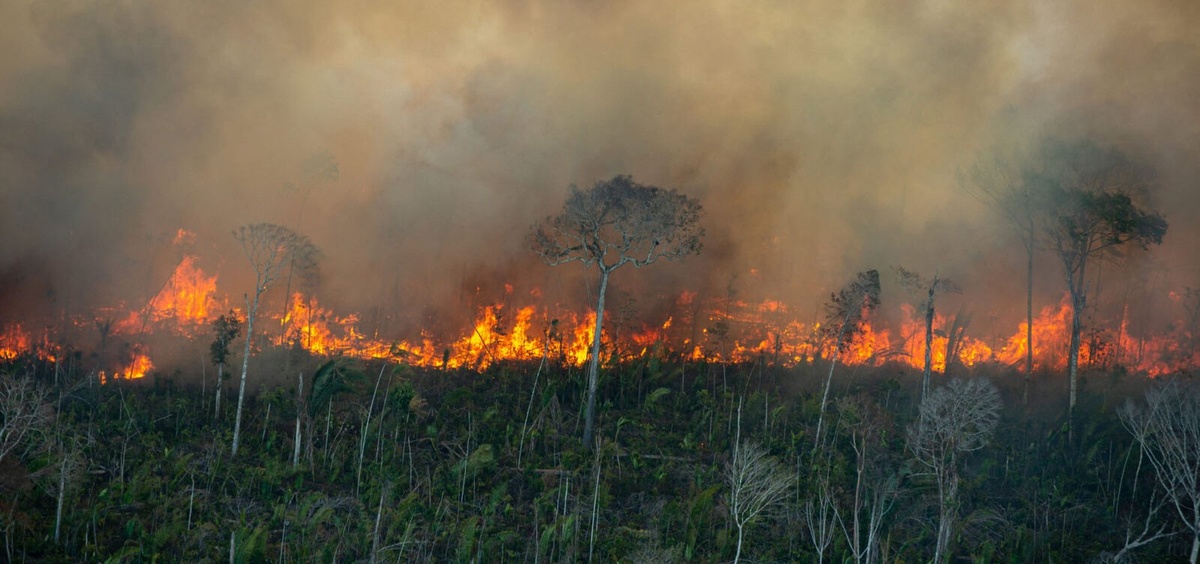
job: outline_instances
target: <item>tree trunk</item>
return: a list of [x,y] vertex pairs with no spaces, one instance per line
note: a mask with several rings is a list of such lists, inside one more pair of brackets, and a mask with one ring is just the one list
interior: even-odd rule
[[58,496],[56,507],[56,513],[54,533],[54,540],[55,544],[59,544],[61,526],[66,488],[66,480],[69,455],[65,455],[60,467],[60,474]]
[[738,523],[737,525],[738,531],[737,544],[735,558],[733,562],[736,564],[739,562],[743,544],[743,528],[742,524]]
[[830,368],[825,383],[821,402],[817,429],[815,434],[814,447],[814,451],[819,447],[820,443],[823,426],[823,419],[828,399],[833,374],[838,360],[843,339],[845,338],[847,322],[844,319],[842,327],[839,332],[831,360]]
[[294,444],[292,465],[293,469],[297,467],[301,450],[301,422],[304,409],[303,394],[303,388],[304,384],[302,371],[298,376],[299,381],[298,385],[296,405],[297,411],[294,436]]
[[599,359],[602,325],[605,303],[605,296],[610,272],[601,267],[601,275],[598,296],[598,302],[588,375],[588,385],[583,442],[585,448],[591,450],[593,446],[595,411],[595,400],[598,384]]
[[[933,335],[932,330],[935,313],[933,302],[934,294],[934,287],[930,286],[928,302],[925,313],[925,351],[921,398],[923,400],[929,392],[932,368],[932,345]],[[946,362],[947,369],[950,363],[950,359],[948,356]]]
[[1200,534],[1195,534],[1194,536],[1190,558],[1190,564],[1197,564],[1198,558],[1200,555]]
[[247,319],[247,327],[243,359],[243,363],[239,386],[238,398],[234,432],[231,450],[231,456],[237,456],[240,440],[240,425],[242,418],[249,360],[251,352],[251,344],[253,336],[253,325],[262,292],[262,280],[258,279],[255,297]]
[[1022,399],[1023,403],[1027,404],[1029,390],[1033,368],[1033,297],[1034,275],[1034,249],[1032,244],[1033,238],[1033,227],[1031,223],[1027,243],[1027,297],[1026,358],[1026,368]]
[[221,402],[221,398],[223,394],[223,373],[224,363],[218,363],[218,373],[216,382],[214,419],[219,420],[220,416]]

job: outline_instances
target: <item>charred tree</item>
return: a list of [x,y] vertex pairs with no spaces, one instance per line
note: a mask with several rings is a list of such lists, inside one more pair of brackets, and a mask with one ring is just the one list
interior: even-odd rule
[[240,442],[240,427],[242,416],[255,317],[263,294],[277,280],[285,265],[289,265],[304,276],[314,280],[317,273],[317,249],[307,237],[282,226],[266,223],[261,223],[241,227],[232,234],[241,245],[246,256],[255,272],[255,285],[252,299],[247,295],[248,306],[246,334],[231,455],[236,457]]
[[[918,310],[924,318],[925,336],[924,365],[921,392],[922,400],[928,394],[932,371],[933,331],[933,323],[936,315],[935,304],[938,295],[944,293],[962,293],[961,287],[949,279],[940,278],[936,273],[932,279],[927,279],[916,273],[900,267],[895,267],[896,274],[902,286],[912,294],[926,294],[925,298],[919,303]],[[946,359],[947,369],[951,364],[953,359],[948,355]]]
[[583,190],[573,186],[561,212],[534,225],[529,235],[529,246],[548,264],[554,266],[577,261],[588,267],[595,265],[599,273],[596,319],[590,357],[583,443],[589,450],[593,443],[596,394],[599,368],[601,335],[609,278],[614,271],[628,263],[640,268],[661,259],[672,260],[700,252],[704,231],[700,221],[702,209],[699,201],[674,191],[637,183],[629,176],[616,176],[610,180],[598,182],[591,189]]

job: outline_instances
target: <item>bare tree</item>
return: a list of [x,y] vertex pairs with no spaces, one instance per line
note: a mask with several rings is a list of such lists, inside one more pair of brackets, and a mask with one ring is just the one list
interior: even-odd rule
[[617,176],[609,180],[599,182],[586,191],[573,186],[561,212],[534,225],[529,236],[529,245],[546,263],[553,266],[578,261],[590,268],[594,264],[600,273],[595,325],[588,374],[588,388],[583,443],[589,450],[593,443],[596,395],[599,367],[602,324],[609,277],[615,270],[627,264],[642,267],[661,259],[673,260],[699,252],[704,231],[700,223],[702,208],[697,200],[670,190],[635,183],[630,176]]
[[[933,323],[936,314],[935,309],[936,297],[942,293],[961,293],[962,289],[950,279],[940,278],[936,273],[932,279],[927,279],[917,273],[897,266],[895,270],[902,286],[912,294],[924,293],[928,295],[919,303],[919,311],[923,314],[925,326],[925,338],[924,367],[921,394],[922,400],[928,393],[932,370],[932,355]],[[951,362],[949,355],[946,360],[947,368]]]
[[838,401],[838,428],[842,430],[855,455],[855,477],[854,488],[849,507],[844,513],[834,504],[836,521],[856,562],[874,562],[879,557],[877,552],[885,518],[894,504],[899,487],[898,479],[894,474],[885,470],[883,458],[886,454],[885,437],[890,434],[888,417],[878,404],[864,396],[855,396]]
[[53,418],[53,412],[46,400],[46,394],[32,379],[0,374],[0,462],[16,452],[20,456],[26,454],[29,449],[41,448],[45,443],[44,436]]
[[1151,463],[1159,484],[1165,491],[1168,499],[1185,525],[1194,534],[1189,562],[1196,564],[1200,555],[1200,388],[1193,383],[1185,384],[1173,381],[1148,390],[1145,395],[1146,403],[1144,408],[1129,402],[1120,412],[1122,421],[1141,447],[1142,453]]
[[1026,401],[1033,368],[1033,310],[1034,258],[1040,242],[1041,226],[1044,220],[1044,203],[1043,185],[1030,178],[1028,164],[1020,157],[1005,155],[998,151],[989,159],[979,159],[969,171],[959,173],[959,185],[1001,215],[1021,241],[1027,260],[1026,283],[1026,350],[1023,401]]
[[960,456],[984,447],[989,442],[998,423],[1001,404],[999,393],[990,381],[983,379],[964,381],[956,379],[944,386],[937,388],[920,403],[918,419],[908,428],[908,448],[917,461],[929,468],[938,489],[939,517],[934,562],[939,564],[948,560],[950,542],[957,518]]
[[879,306],[880,280],[878,271],[873,269],[858,273],[855,279],[836,293],[832,294],[830,302],[826,304],[826,322],[820,329],[825,335],[834,337],[834,346],[828,374],[823,389],[817,428],[814,439],[814,450],[820,446],[824,418],[833,375],[840,353],[851,344],[856,336],[862,331],[865,315]]
[[726,476],[729,487],[728,500],[730,513],[738,530],[737,547],[734,563],[738,562],[742,553],[745,530],[747,526],[788,496],[791,490],[792,478],[786,467],[759,445],[753,442],[737,440],[734,446],[734,452],[726,468]]
[[818,557],[819,564],[824,562],[825,556],[836,533],[837,525],[837,513],[833,488],[828,475],[828,466],[822,470],[818,470],[814,483],[815,490],[802,506],[804,523],[809,535],[809,539]]
[[243,362],[239,388],[237,409],[231,455],[236,456],[239,446],[240,430],[255,317],[263,294],[278,278],[284,266],[289,265],[302,275],[311,279],[316,276],[318,251],[308,238],[282,226],[266,223],[261,223],[240,227],[234,234],[256,274],[256,278],[253,299],[249,306]]
[[1131,244],[1144,249],[1161,243],[1169,224],[1160,214],[1143,209],[1134,203],[1133,196],[1145,192],[1150,185],[1149,174],[1115,149],[1101,149],[1090,143],[1081,142],[1072,144],[1051,144],[1047,150],[1048,169],[1039,176],[1051,197],[1050,216],[1044,227],[1046,238],[1062,263],[1072,307],[1071,337],[1068,353],[1069,399],[1069,413],[1073,413],[1077,400],[1077,378],[1082,329],[1082,316],[1087,300],[1086,274],[1089,260],[1105,256],[1114,257],[1121,247]]

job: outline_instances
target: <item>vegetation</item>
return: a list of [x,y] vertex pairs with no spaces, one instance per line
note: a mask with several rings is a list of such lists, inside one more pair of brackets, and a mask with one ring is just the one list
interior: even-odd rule
[[[261,389],[247,396],[242,452],[231,457],[232,426],[212,418],[214,395],[191,387],[192,375],[178,372],[100,385],[75,352],[58,368],[43,359],[19,358],[3,365],[5,441],[0,469],[0,543],[7,561],[236,561],[651,562],[798,561],[925,562],[944,549],[948,560],[1002,562],[1083,561],[1116,556],[1146,561],[1182,561],[1192,555],[1193,527],[1167,499],[1192,502],[1166,490],[1152,458],[1168,436],[1149,423],[1158,387],[1118,371],[1082,373],[1074,441],[1068,439],[1061,374],[1036,373],[1029,407],[1020,403],[1023,379],[1015,368],[992,366],[957,373],[967,381],[932,390],[922,408],[920,375],[896,366],[858,370],[835,382],[821,446],[812,449],[828,361],[786,369],[760,362],[729,366],[681,361],[660,353],[610,367],[598,394],[597,447],[589,453],[577,440],[587,390],[584,370],[553,362],[492,365],[483,373],[315,358],[290,350],[289,366],[313,375],[303,388],[265,353],[254,355]],[[984,409],[976,420],[952,409],[970,394],[965,407]],[[765,484],[785,496],[746,497]],[[1127,399],[1144,406],[1150,407],[1118,415]],[[764,468],[766,481],[740,479]],[[938,442],[957,433],[970,440]]]

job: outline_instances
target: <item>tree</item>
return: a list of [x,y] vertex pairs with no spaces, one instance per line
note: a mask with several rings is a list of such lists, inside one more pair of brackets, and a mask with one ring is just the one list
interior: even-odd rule
[[865,315],[876,308],[880,302],[880,280],[878,271],[874,269],[858,273],[855,279],[842,288],[839,292],[832,294],[830,302],[826,304],[826,323],[820,328],[825,337],[834,337],[834,344],[829,371],[823,389],[817,428],[814,439],[814,450],[820,445],[823,424],[832,378],[840,353],[851,344],[856,336],[862,331]]
[[1144,409],[1130,402],[1120,411],[1121,420],[1140,446],[1142,455],[1151,462],[1157,480],[1184,524],[1194,534],[1189,562],[1196,564],[1200,555],[1200,386],[1173,381],[1148,390],[1145,395],[1146,404]]
[[1121,248],[1129,244],[1146,250],[1150,244],[1160,245],[1169,225],[1161,215],[1138,206],[1132,198],[1149,188],[1149,176],[1116,149],[1101,149],[1089,143],[1068,144],[1056,144],[1047,150],[1050,167],[1040,175],[1050,195],[1050,216],[1043,227],[1046,237],[1063,266],[1072,308],[1071,338],[1068,352],[1069,412],[1073,414],[1077,399],[1078,359],[1081,345],[1082,317],[1087,301],[1086,269],[1091,258],[1117,257]]
[[244,354],[239,388],[237,409],[231,454],[236,457],[239,446],[240,431],[254,322],[261,298],[266,291],[278,278],[284,266],[289,265],[303,276],[312,279],[316,276],[318,251],[308,238],[282,226],[266,223],[260,223],[241,227],[233,234],[242,247],[245,254],[255,272],[256,278],[253,299],[249,305]]
[[944,386],[937,388],[920,403],[918,418],[908,429],[908,449],[919,462],[930,469],[938,489],[939,517],[934,563],[946,562],[949,557],[949,545],[956,522],[958,508],[959,464],[962,455],[982,448],[988,444],[998,423],[1001,402],[998,391],[990,381],[983,379],[964,381],[956,379]]
[[[946,292],[955,293],[962,293],[961,288],[951,280],[940,278],[936,273],[931,280],[923,277],[916,273],[896,266],[895,270],[902,286],[912,293],[927,293],[927,297],[920,303],[919,308],[924,317],[925,325],[925,345],[924,368],[921,392],[922,399],[927,395],[931,378],[932,366],[932,353],[933,323],[935,316],[935,301],[938,294]],[[952,359],[947,355],[946,362],[948,368]]]
[[732,456],[726,466],[726,477],[729,487],[727,499],[730,513],[738,530],[735,564],[739,561],[742,551],[745,528],[773,506],[790,495],[792,478],[786,467],[759,445],[741,439],[741,403],[739,400],[737,430],[734,440]]
[[968,171],[959,175],[959,185],[1001,215],[1021,241],[1027,259],[1026,294],[1026,350],[1023,401],[1027,400],[1027,396],[1033,369],[1033,310],[1034,258],[1040,242],[1040,233],[1044,218],[1044,200],[1043,185],[1034,180],[1029,169],[1029,164],[1016,157],[1005,156],[998,153],[990,159],[981,159]]
[[230,344],[239,336],[241,328],[241,321],[234,310],[220,316],[213,322],[214,341],[210,345],[211,358],[218,368],[216,383],[214,418],[220,419],[221,399],[223,395],[223,384],[226,377],[224,370],[230,350]]
[[602,326],[609,278],[614,271],[628,263],[640,268],[661,259],[672,260],[700,252],[704,230],[700,223],[702,209],[699,201],[674,191],[637,183],[629,176],[616,176],[610,180],[597,182],[591,189],[583,190],[573,186],[561,212],[534,225],[529,236],[530,247],[543,261],[552,266],[578,261],[587,267],[596,266],[600,277],[597,301],[595,327],[588,370],[588,385],[583,442],[587,449],[592,448]]
[[45,446],[45,435],[53,419],[53,411],[46,401],[46,394],[32,379],[0,374],[0,463],[14,453],[21,457],[33,449],[39,449]]

